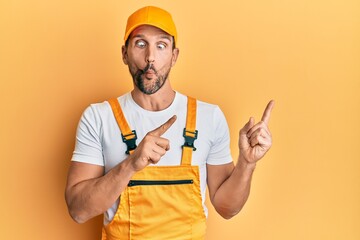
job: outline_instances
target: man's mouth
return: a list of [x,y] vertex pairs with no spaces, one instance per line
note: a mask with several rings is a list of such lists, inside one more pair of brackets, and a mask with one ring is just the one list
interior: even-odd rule
[[153,67],[153,66],[149,64],[149,65],[146,66],[142,71],[145,76],[148,80],[152,79],[154,76],[155,74],[156,76],[156,71]]
[[144,72],[146,74],[155,74],[157,73],[153,70],[150,69]]

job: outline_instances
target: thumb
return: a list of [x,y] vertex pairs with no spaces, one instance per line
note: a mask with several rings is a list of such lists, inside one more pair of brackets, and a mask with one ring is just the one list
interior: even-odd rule
[[173,116],[166,122],[157,128],[149,132],[148,134],[159,137],[163,135],[172,125],[176,120],[177,118],[175,114],[174,116]]
[[240,131],[241,136],[242,135],[244,134],[246,135],[249,130],[254,126],[254,122],[255,122],[253,117],[250,117],[249,121],[248,121]]

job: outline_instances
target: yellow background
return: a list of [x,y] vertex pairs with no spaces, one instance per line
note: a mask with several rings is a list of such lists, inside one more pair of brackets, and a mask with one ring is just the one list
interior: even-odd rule
[[274,139],[273,147],[265,158],[259,163],[254,175],[250,198],[241,213],[229,221],[221,219],[210,206],[207,240],[248,239],[302,240],[307,239],[360,239],[360,0],[240,1],[236,0],[212,1],[171,1],[167,0],[147,1],[88,1],[2,0],[0,4],[0,103],[0,134],[1,174],[0,234],[2,239],[98,240],[100,235],[101,216],[82,225],[75,224],[68,215],[64,199],[64,189],[68,167],[74,145],[76,126],[82,112],[90,103],[103,101],[131,90],[132,84],[127,68],[121,61],[121,46],[127,16],[141,6],[152,4],[170,10],[175,20],[179,34],[180,57],[170,76],[173,85],[178,91],[221,106],[230,126],[233,156],[236,160],[238,131],[252,115],[258,121],[268,100],[275,99],[276,103],[270,124]]

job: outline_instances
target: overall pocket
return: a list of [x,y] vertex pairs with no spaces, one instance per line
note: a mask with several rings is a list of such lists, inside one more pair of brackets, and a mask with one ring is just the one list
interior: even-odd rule
[[130,233],[131,239],[179,239],[183,240],[192,238],[192,221],[194,194],[194,185],[192,179],[179,179],[177,180],[131,180],[128,185],[130,217]]

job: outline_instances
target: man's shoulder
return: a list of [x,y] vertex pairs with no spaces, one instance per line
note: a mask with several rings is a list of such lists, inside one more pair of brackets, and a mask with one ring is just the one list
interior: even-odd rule
[[196,99],[197,101],[197,107],[200,109],[210,110],[214,110],[218,108],[219,108],[219,106],[213,103],[208,102],[198,98],[196,96],[186,95],[182,93],[176,92],[178,93],[177,95],[182,99],[186,99],[188,97],[192,97]]
[[98,102],[92,103],[87,107],[94,110],[92,111],[103,112],[109,112],[111,109],[109,101],[113,99],[117,99],[118,100],[120,104],[125,101],[128,97],[129,93],[126,93],[118,97],[111,97],[101,102]]
[[205,108],[211,110],[209,109],[214,109],[219,108],[219,106],[215,104],[208,102],[200,100],[197,100],[197,105],[198,103],[199,108]]
[[205,114],[216,115],[222,112],[219,106],[216,104],[201,100],[197,100],[198,112],[201,114]]

